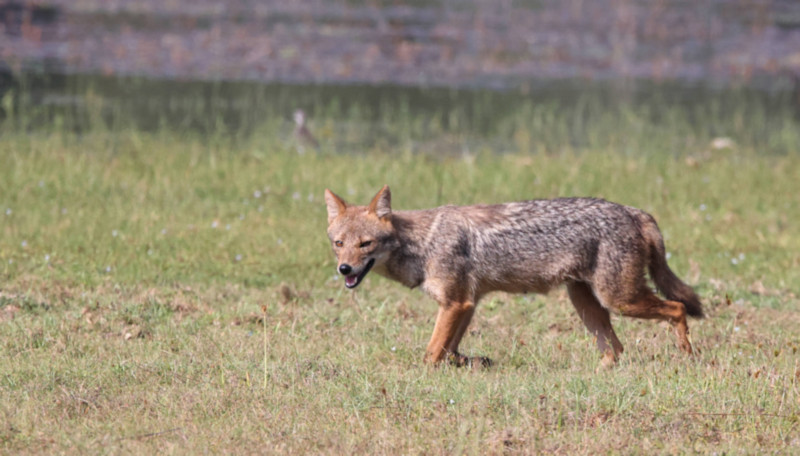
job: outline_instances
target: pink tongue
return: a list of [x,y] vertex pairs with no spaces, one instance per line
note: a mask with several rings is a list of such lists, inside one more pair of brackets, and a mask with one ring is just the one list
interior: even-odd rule
[[345,277],[345,281],[347,285],[351,286],[355,284],[357,280],[358,275],[349,275]]

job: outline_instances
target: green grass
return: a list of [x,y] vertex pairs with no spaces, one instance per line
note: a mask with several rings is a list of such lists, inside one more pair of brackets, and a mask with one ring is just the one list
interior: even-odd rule
[[[737,131],[736,115],[691,125],[672,108],[664,125],[636,115],[611,117],[582,127],[581,142],[560,141],[571,132],[551,129],[559,115],[537,125],[535,111],[501,127],[504,155],[493,154],[490,140],[444,155],[422,153],[410,129],[395,143],[372,142],[366,149],[297,155],[276,124],[244,139],[96,128],[88,133],[4,131],[0,152],[0,453],[326,453],[341,454],[540,453],[796,453],[800,448],[799,290],[800,151],[791,148],[796,126],[790,120],[764,136],[744,121],[734,150],[711,150],[708,144],[717,131]],[[483,301],[463,345],[465,353],[492,357],[497,365],[486,371],[427,368],[421,362],[437,306],[420,293],[372,275],[353,294],[337,278],[325,231],[324,188],[329,187],[352,202],[366,202],[385,182],[391,185],[396,209],[590,194],[643,208],[656,216],[665,235],[672,269],[698,288],[709,318],[689,322],[698,355],[692,360],[680,355],[668,326],[628,319],[613,320],[626,350],[617,369],[595,374],[600,359],[562,290],[543,296],[492,295]],[[439,138],[456,145],[472,141],[466,134],[428,127],[428,140]],[[336,125],[333,118],[320,118],[316,126]]]

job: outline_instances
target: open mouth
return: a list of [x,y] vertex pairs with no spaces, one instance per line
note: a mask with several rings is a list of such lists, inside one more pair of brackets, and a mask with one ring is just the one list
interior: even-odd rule
[[351,274],[345,276],[345,283],[346,287],[351,289],[356,287],[368,273],[373,265],[375,260],[371,259],[364,268],[360,274]]

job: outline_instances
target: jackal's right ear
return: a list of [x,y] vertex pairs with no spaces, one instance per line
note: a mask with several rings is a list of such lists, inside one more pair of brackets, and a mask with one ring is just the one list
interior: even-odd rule
[[327,188],[325,191],[325,200],[327,205],[328,219],[329,224],[339,215],[344,212],[347,206],[346,202]]
[[383,219],[391,214],[391,193],[387,184],[374,196],[368,207],[368,211]]

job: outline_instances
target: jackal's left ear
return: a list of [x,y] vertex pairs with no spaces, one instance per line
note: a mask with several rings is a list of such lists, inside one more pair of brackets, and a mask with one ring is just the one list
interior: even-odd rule
[[382,219],[390,215],[391,213],[391,194],[388,185],[385,185],[375,196],[370,203],[368,208],[369,212],[373,213]]
[[339,215],[344,212],[347,206],[346,202],[327,188],[325,191],[325,200],[327,205],[328,219],[329,224]]

